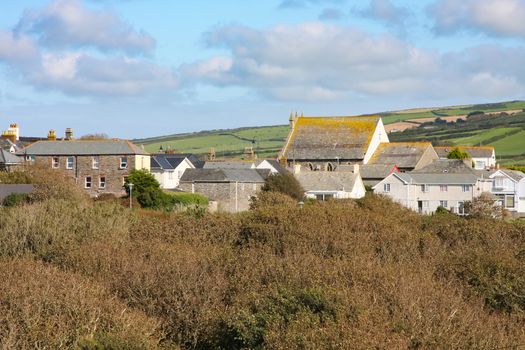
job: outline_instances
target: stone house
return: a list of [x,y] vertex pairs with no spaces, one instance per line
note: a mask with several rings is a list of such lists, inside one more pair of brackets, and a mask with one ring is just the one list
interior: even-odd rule
[[179,189],[185,192],[198,193],[206,196],[212,201],[217,202],[218,210],[228,212],[241,212],[249,209],[250,199],[259,192],[270,172],[269,170],[245,169],[187,169],[180,180]]
[[65,139],[60,141],[54,140],[38,141],[20,150],[16,154],[24,158],[29,164],[34,163],[48,167],[65,171],[73,177],[78,185],[91,195],[96,196],[103,193],[124,194],[123,184],[125,179],[133,169],[143,169],[150,170],[150,156],[148,152],[128,141],[115,139],[89,140],[79,140]]
[[291,129],[284,146],[279,155],[278,160],[289,167],[300,165],[304,168],[312,170],[320,170],[333,171],[338,165],[347,164],[367,164],[380,144],[390,142],[380,117],[373,116],[351,117],[317,117],[291,116],[290,121]]
[[440,158],[430,142],[393,142],[391,143],[381,143],[368,162],[367,165],[395,165],[400,172],[406,172],[420,169],[430,164]]
[[[475,169],[479,170],[488,169],[494,169],[496,166],[496,156],[494,147],[490,146],[458,146],[460,150],[469,154],[472,160]],[[435,149],[437,153],[441,159],[446,159],[448,154],[456,147],[454,146],[436,146]]]
[[156,154],[151,156],[150,171],[163,189],[174,189],[178,187],[180,180],[186,169],[194,169],[195,166],[187,157],[176,154]]
[[3,149],[0,149],[0,171],[8,171],[8,172],[13,170],[20,166],[22,162],[21,158]]
[[471,201],[484,192],[490,192],[490,186],[487,180],[477,175],[471,167],[460,160],[437,160],[428,166],[416,171],[401,173],[394,172],[373,187],[375,193],[389,196],[395,201],[417,212],[428,214],[434,212],[440,206],[460,215],[464,214],[464,202]]
[[364,197],[366,193],[365,185],[364,184],[359,173],[343,172],[313,171],[306,172],[300,173],[294,175],[305,191],[306,198],[309,198],[321,200],[336,199],[355,199]]

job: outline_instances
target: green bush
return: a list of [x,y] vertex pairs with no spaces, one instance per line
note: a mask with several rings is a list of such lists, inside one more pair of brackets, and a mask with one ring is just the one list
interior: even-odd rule
[[10,207],[24,204],[28,202],[29,200],[29,195],[25,193],[13,193],[5,197],[2,204],[7,207]]
[[293,198],[298,201],[304,200],[305,191],[295,177],[292,174],[286,173],[284,174],[277,174],[268,176],[262,189],[263,192],[279,192],[287,195]]
[[462,160],[471,158],[471,156],[466,152],[462,151],[457,147],[448,153],[447,158],[450,159],[458,159]]
[[171,199],[171,202],[175,204],[180,204],[186,206],[194,205],[207,206],[209,202],[208,198],[203,195],[195,193],[177,192],[167,192]]

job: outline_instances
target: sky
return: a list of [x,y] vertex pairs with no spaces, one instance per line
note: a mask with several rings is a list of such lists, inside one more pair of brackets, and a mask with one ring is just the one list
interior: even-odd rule
[[525,98],[525,0],[237,0],[3,0],[0,12],[0,130],[17,121],[24,136],[44,136],[53,128],[60,135],[66,127],[73,127],[76,136],[94,133],[105,133],[112,137],[139,138],[194,131],[249,126],[287,124],[290,111],[310,116],[352,115],[410,108],[504,101]]

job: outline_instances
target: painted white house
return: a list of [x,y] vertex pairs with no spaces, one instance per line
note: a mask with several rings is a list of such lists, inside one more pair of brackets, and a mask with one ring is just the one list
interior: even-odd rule
[[284,173],[289,172],[276,160],[269,160],[265,159],[257,162],[255,168],[258,169],[266,169],[270,170],[270,174],[274,175],[275,174]]
[[158,154],[151,156],[151,163],[150,170],[154,177],[159,182],[162,189],[174,189],[179,186],[180,180],[186,169],[194,169],[195,167],[193,163],[185,156],[174,154]]
[[300,173],[294,175],[297,179],[305,191],[306,198],[309,198],[321,200],[336,199],[355,199],[364,197],[366,192],[365,186],[359,173],[343,172],[315,171],[316,172],[309,171]]
[[489,177],[491,181],[491,188],[490,192],[498,198],[498,203],[503,206],[508,211],[516,213],[525,213],[525,174],[520,171],[501,169],[492,173]]
[[473,169],[460,160],[438,160],[430,165],[420,170],[407,173],[392,173],[372,188],[375,193],[386,195],[404,206],[417,212],[427,214],[434,212],[440,206],[460,215],[464,214],[464,202],[471,201],[484,192],[490,192],[490,180],[476,175]]
[[[478,170],[489,169],[494,169],[496,166],[496,156],[494,147],[490,146],[458,146],[460,150],[469,154],[472,160],[474,167],[474,169]],[[438,154],[441,159],[446,159],[448,154],[456,147],[446,146],[436,146],[434,148]]]

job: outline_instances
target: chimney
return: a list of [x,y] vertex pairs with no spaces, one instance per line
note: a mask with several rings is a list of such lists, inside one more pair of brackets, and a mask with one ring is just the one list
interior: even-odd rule
[[73,132],[72,128],[67,128],[65,132],[65,140],[72,140],[73,138]]
[[56,135],[55,130],[49,130],[47,138],[48,141],[56,141]]
[[14,124],[10,124],[10,127],[2,133],[2,138],[10,140],[13,143],[17,143],[15,142],[19,140],[19,129],[16,123],[12,123]]
[[353,164],[353,172],[354,174],[358,174],[360,171],[360,165],[356,163],[357,164]]

